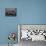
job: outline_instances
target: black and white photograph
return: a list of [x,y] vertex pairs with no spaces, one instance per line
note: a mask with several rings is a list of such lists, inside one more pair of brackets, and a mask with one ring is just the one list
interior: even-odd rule
[[5,8],[5,16],[16,16],[17,14],[17,8]]

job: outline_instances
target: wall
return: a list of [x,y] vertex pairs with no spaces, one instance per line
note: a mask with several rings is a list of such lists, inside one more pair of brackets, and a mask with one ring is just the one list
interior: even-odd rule
[[46,17],[46,0],[27,0],[29,1],[25,0],[27,1],[22,1],[22,14],[20,18],[20,23],[25,24],[46,24],[46,19],[45,21]]
[[[17,32],[18,31],[17,28],[17,24],[46,24],[46,0],[0,0],[0,44],[3,43],[8,43],[7,37],[10,31],[11,32],[12,31],[13,32]],[[17,8],[17,16],[15,17],[6,17],[5,14],[5,8]]]

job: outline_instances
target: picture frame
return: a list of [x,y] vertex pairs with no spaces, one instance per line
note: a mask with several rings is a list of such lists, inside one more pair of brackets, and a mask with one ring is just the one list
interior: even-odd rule
[[5,8],[5,16],[11,16],[9,17],[13,16],[17,16],[17,8]]

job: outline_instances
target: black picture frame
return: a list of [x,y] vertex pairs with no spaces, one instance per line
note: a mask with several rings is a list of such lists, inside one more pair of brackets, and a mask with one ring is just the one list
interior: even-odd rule
[[17,16],[17,8],[5,8],[5,16]]

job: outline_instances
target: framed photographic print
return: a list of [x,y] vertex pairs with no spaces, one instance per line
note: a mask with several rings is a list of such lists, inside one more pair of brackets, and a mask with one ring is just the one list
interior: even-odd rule
[[17,14],[17,8],[5,8],[5,16],[16,16]]

